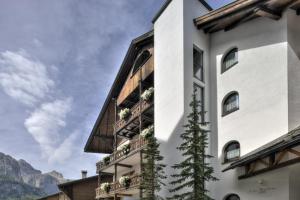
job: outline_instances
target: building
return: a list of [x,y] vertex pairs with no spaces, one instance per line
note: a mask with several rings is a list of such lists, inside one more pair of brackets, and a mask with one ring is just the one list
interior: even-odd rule
[[[153,31],[149,32],[133,41],[110,91],[85,147],[86,152],[111,154],[110,156],[97,164],[97,173],[109,172],[114,174],[111,191],[105,192],[98,187],[96,198],[101,199],[105,198],[140,199],[139,182],[141,151],[145,143],[138,134],[155,122],[154,128],[156,137],[161,141],[161,150],[169,167],[178,161],[180,154],[176,149],[180,142],[179,135],[182,131],[189,108],[192,91],[196,88],[198,97],[204,104],[202,108],[208,112],[202,119],[210,122],[210,144],[208,152],[215,157],[211,162],[215,169],[215,176],[221,180],[207,185],[213,199],[228,200],[251,199],[268,200],[300,200],[299,186],[300,182],[300,147],[299,127],[300,123],[300,38],[300,0],[238,0],[217,10],[212,10],[204,0],[168,0],[153,20]],[[155,89],[154,100],[144,101],[140,96],[150,87]],[[125,188],[117,181],[124,175],[132,178],[130,187]],[[126,111],[127,107],[132,113],[128,118],[120,119],[117,113]],[[169,196],[167,187],[161,192],[165,196]],[[173,169],[169,168],[167,172],[171,174]]]
[[74,180],[75,181],[70,181],[58,185],[59,192],[55,194],[51,195],[38,199],[39,200],[94,200],[96,195],[96,189],[100,183],[98,183],[100,177],[102,181],[109,182],[113,181],[112,180],[112,176],[110,174],[106,174],[102,173],[102,174],[99,178],[98,174],[97,176],[86,177],[86,172],[83,172],[83,176],[82,179]]

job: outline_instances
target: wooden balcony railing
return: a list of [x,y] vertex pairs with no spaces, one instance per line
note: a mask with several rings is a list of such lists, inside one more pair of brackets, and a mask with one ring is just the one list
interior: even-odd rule
[[139,115],[145,111],[153,105],[153,101],[141,101],[135,105],[131,108],[131,112],[130,116],[126,119],[122,119],[118,120],[115,124],[115,131],[116,133],[123,129],[125,127],[130,123],[136,119],[137,119]]
[[140,138],[133,140],[129,143],[130,147],[130,149],[129,153],[126,153],[122,150],[115,151],[114,153],[109,156],[109,162],[105,163],[104,161],[101,161],[96,164],[97,166],[97,173],[99,173],[102,169],[112,165],[123,158],[127,157],[143,148],[147,142],[147,140],[141,137]]
[[130,182],[129,187],[126,188],[125,186],[121,185],[118,181],[110,184],[110,188],[111,188],[108,193],[105,191],[101,190],[101,188],[100,187],[96,188],[96,199],[103,198],[107,197],[112,196],[116,193],[121,193],[125,191],[130,191],[130,190],[139,188],[141,183],[141,176],[139,175],[134,175],[130,177]]

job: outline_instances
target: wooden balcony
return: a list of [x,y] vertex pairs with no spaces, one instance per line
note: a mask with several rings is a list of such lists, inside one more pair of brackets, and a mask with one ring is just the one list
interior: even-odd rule
[[130,145],[130,149],[129,153],[126,154],[123,150],[120,150],[116,151],[108,157],[110,158],[108,163],[103,163],[105,162],[101,161],[96,164],[97,166],[97,173],[101,172],[104,169],[112,166],[116,163],[124,159],[129,157],[139,151],[143,148],[144,148],[147,142],[148,141],[141,137],[140,138],[133,140],[129,143]]
[[96,189],[96,199],[104,198],[108,198],[114,196],[114,194],[117,194],[119,196],[129,196],[135,194],[137,194],[139,191],[140,186],[141,182],[141,178],[140,175],[134,175],[130,177],[131,181],[129,187],[127,187],[127,188],[119,183],[119,181],[110,184],[110,186],[111,188],[109,192],[103,191],[100,187]]
[[153,100],[151,101],[141,101],[132,107],[130,111],[132,111],[131,112],[130,116],[126,119],[122,119],[118,120],[115,124],[115,133],[123,136],[130,137],[137,132],[136,131],[135,129],[137,129],[139,125],[138,118],[140,115],[150,109],[153,105]]

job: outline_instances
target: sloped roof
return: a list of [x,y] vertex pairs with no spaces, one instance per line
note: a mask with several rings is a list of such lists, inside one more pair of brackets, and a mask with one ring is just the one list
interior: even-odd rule
[[[134,39],[131,43],[118,73],[109,92],[94,126],[86,144],[84,150],[85,152],[96,153],[102,152],[103,153],[113,153],[106,150],[105,150],[100,146],[94,147],[93,145],[93,141],[96,140],[101,140],[101,133],[97,135],[97,129],[112,99],[117,97],[117,96],[121,90],[123,85],[126,80],[127,76],[131,70],[132,64],[134,58],[137,54],[139,49],[139,47],[148,43],[153,43],[154,38],[154,34],[153,30],[150,31]],[[103,135],[103,139],[109,140],[110,139],[104,136]],[[112,137],[111,140],[113,140]]]
[[291,148],[296,146],[300,144],[300,127],[297,127],[297,128],[291,131],[279,138],[278,138],[271,142],[243,156],[237,161],[232,163],[226,168],[222,171],[224,172],[235,168],[244,166],[258,159],[261,159],[266,157],[276,152],[282,151],[288,148]]
[[[152,23],[155,23],[156,21],[161,15],[172,1],[173,0],[166,0],[162,7],[160,9],[153,18],[152,21]],[[209,10],[207,11],[211,11],[213,10],[211,6],[204,0],[198,0]]]
[[249,21],[259,17],[265,17],[270,18],[274,20],[279,20],[281,17],[283,12],[288,8],[295,9],[299,14],[300,4],[300,0],[238,0],[216,10],[212,11],[205,15],[194,19],[194,22],[198,29],[202,29],[206,33],[213,33],[222,30],[228,31],[240,25],[241,24]]

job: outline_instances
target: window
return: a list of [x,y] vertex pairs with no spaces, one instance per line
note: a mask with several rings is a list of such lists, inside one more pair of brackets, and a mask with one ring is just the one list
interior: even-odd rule
[[140,67],[144,65],[151,56],[151,53],[147,50],[144,51],[139,55],[135,61],[133,66],[133,70],[132,74],[133,74],[138,71]]
[[235,48],[231,50],[224,56],[222,63],[222,73],[226,71],[238,63],[238,48]]
[[224,98],[223,103],[223,116],[227,115],[239,109],[239,96],[237,92],[233,92],[231,93],[230,93]]
[[235,194],[231,194],[229,195],[224,199],[227,200],[240,200],[239,196]]
[[205,80],[204,79],[203,76],[204,78],[203,69],[203,51],[202,51],[196,47],[194,47],[193,52],[193,71],[194,77],[201,81]]
[[238,142],[234,141],[235,142],[231,142],[225,146],[224,151],[224,163],[230,162],[238,159],[239,157],[240,159],[240,144]]
[[194,88],[196,95],[197,101],[201,102],[200,103],[200,107],[201,117],[200,121],[203,122],[205,121],[205,115],[204,111],[205,113],[204,106],[204,88],[194,83]]

